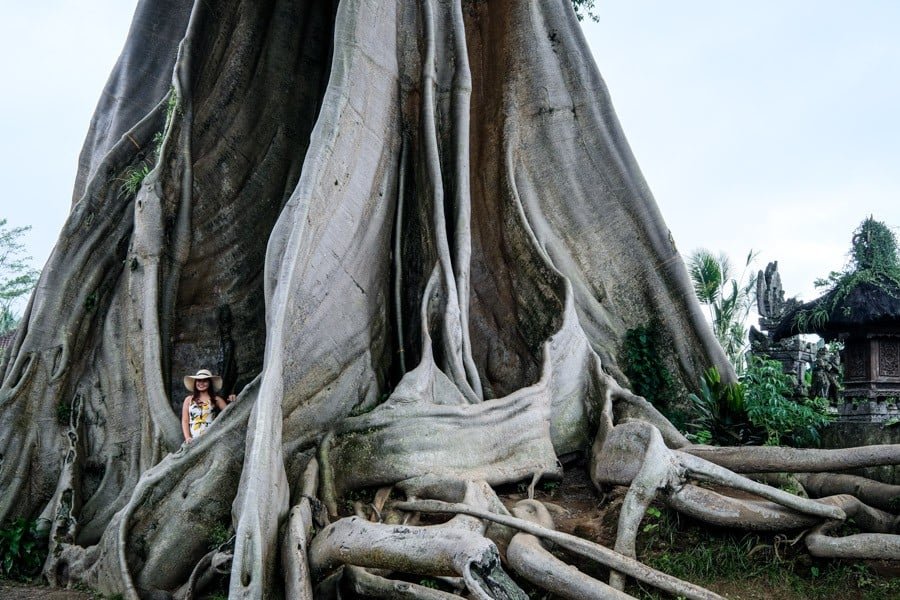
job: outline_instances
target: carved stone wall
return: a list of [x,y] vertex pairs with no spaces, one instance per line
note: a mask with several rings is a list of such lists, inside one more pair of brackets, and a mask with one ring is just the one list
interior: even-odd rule
[[900,378],[900,340],[890,339],[880,340],[878,373],[880,377],[891,378]]

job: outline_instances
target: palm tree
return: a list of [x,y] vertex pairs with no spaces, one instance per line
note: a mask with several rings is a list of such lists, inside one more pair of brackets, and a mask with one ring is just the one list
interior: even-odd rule
[[739,278],[733,278],[731,264],[727,255],[721,252],[717,255],[704,248],[698,248],[688,258],[688,268],[697,298],[708,308],[708,315],[715,334],[738,374],[744,371],[746,361],[744,355],[748,344],[745,323],[753,302],[753,291],[756,285],[756,276],[749,268],[757,254],[751,250],[748,254],[745,262],[744,269]]

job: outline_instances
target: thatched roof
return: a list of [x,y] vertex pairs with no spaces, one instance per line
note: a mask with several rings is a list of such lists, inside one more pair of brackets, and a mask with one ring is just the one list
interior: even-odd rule
[[784,315],[773,332],[774,339],[777,340],[802,333],[815,333],[827,339],[831,339],[842,333],[848,333],[864,329],[868,331],[877,330],[900,331],[900,287],[895,282],[889,281],[881,285],[865,282],[853,287],[842,300],[828,312],[828,319],[823,323],[817,325],[811,318],[803,329],[797,327],[797,316],[802,311],[814,311],[820,306],[831,306],[833,298],[837,291],[833,290],[813,301],[800,305]]

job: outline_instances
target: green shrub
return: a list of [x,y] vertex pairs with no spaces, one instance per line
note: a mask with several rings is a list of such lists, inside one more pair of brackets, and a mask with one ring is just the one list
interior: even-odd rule
[[697,443],[712,443],[720,445],[745,445],[762,443],[765,438],[764,431],[750,422],[746,404],[744,386],[738,382],[724,383],[716,367],[711,367],[704,374],[700,383],[701,395],[689,394],[694,415],[688,426],[690,438]]
[[633,392],[643,397],[660,409],[667,407],[675,392],[674,380],[664,361],[661,350],[664,346],[659,328],[656,323],[628,330],[625,336],[621,359],[623,371],[628,378]]
[[0,572],[3,576],[15,579],[28,579],[34,576],[39,572],[44,560],[46,552],[45,540],[40,536],[37,527],[37,521],[29,521],[22,518],[18,518],[4,523],[0,530]]
[[790,376],[784,373],[781,364],[776,361],[753,356],[742,382],[744,388],[747,413],[752,424],[766,431],[766,445],[788,444],[798,446],[816,445],[819,440],[819,430],[830,422],[831,418],[827,412],[827,401],[823,399],[805,400],[793,400],[789,398],[792,389]]
[[711,368],[704,373],[700,395],[690,394],[694,415],[690,423],[691,437],[698,443],[714,443],[724,445],[766,444],[771,445],[784,444],[798,446],[817,445],[819,438],[819,432],[831,419],[827,411],[827,400],[818,398],[813,400],[795,400],[791,398],[791,377],[784,373],[780,362],[752,356],[745,374],[740,383],[723,383],[717,369]]

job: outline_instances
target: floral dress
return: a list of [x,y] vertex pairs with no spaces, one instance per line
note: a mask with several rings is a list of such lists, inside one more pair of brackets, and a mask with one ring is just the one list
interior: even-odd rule
[[191,438],[196,438],[205,433],[206,429],[211,425],[214,418],[212,403],[209,401],[201,401],[199,402],[191,401],[189,408],[189,417]]

